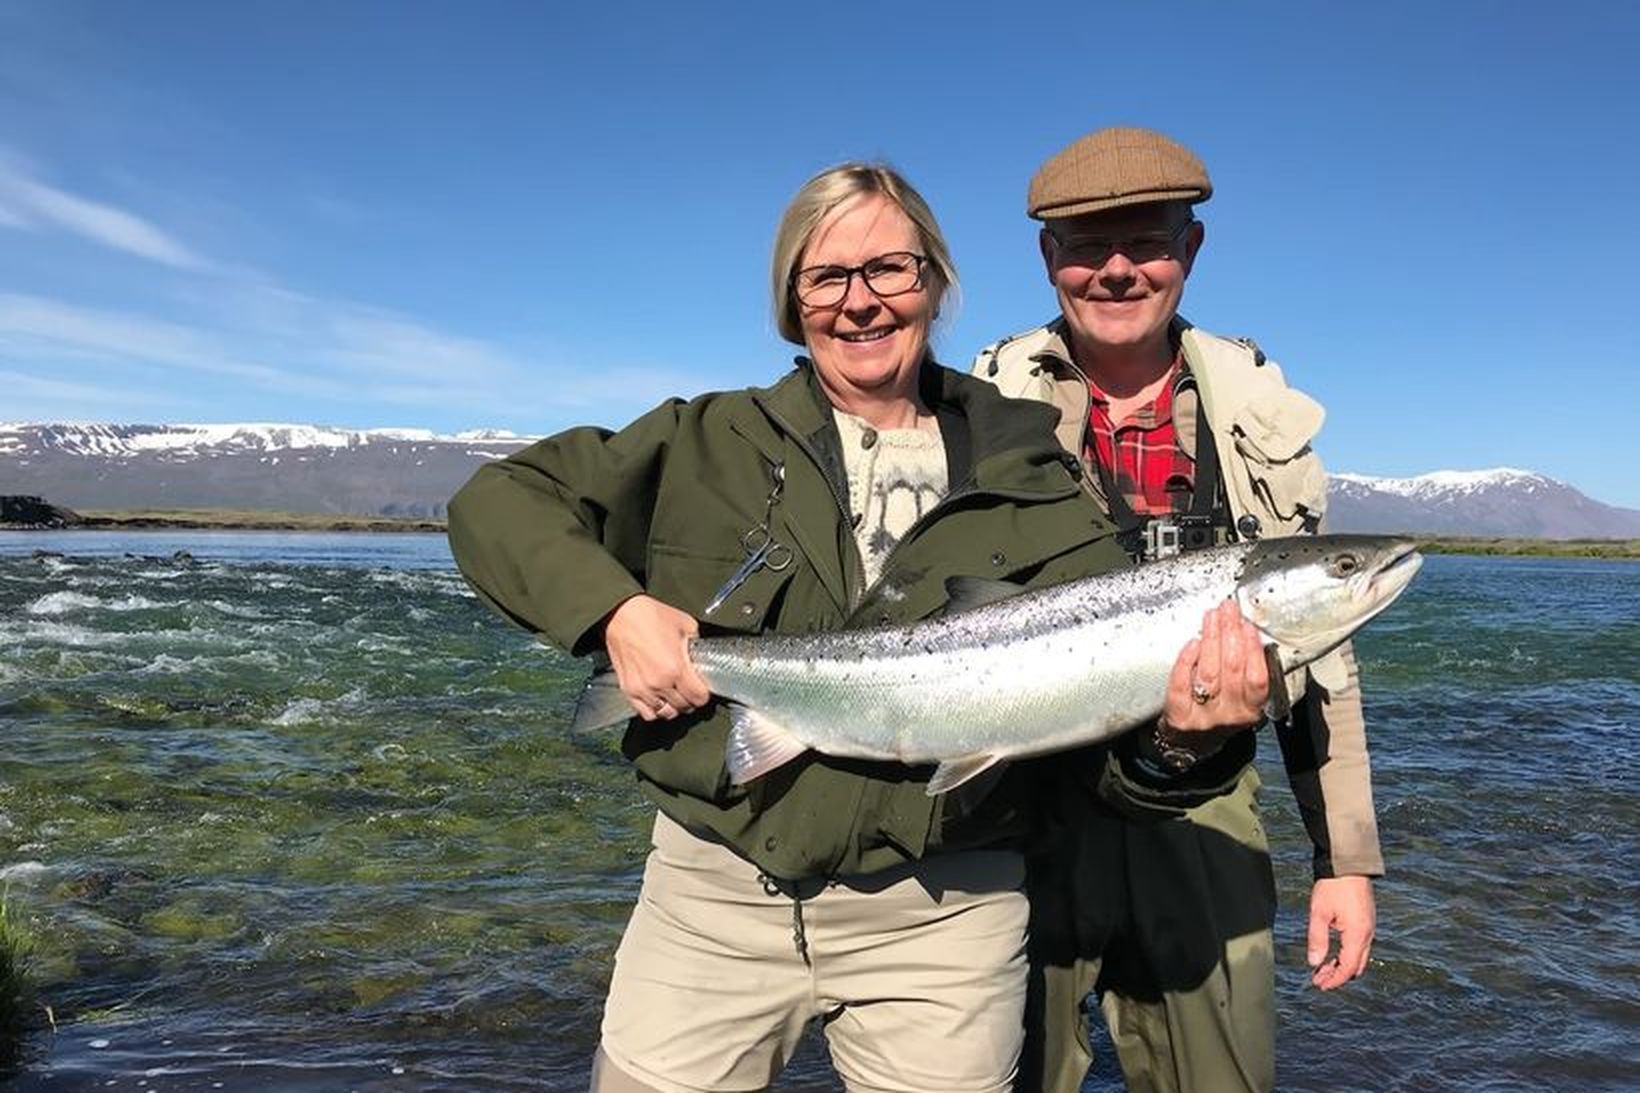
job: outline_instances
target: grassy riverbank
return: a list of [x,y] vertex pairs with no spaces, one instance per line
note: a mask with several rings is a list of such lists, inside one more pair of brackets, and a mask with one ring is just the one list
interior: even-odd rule
[[1640,559],[1640,540],[1614,540],[1594,539],[1572,540],[1548,540],[1505,538],[1436,538],[1420,540],[1420,550],[1432,554],[1456,554],[1516,556],[1575,557],[1625,559]]
[[443,532],[446,526],[442,520],[351,514],[285,512],[264,510],[204,509],[176,509],[172,510],[82,510],[83,528],[120,530],[181,529],[383,532]]
[[[113,530],[181,529],[443,533],[447,527],[441,519],[391,517],[378,515],[311,513],[258,510],[206,509],[142,510],[82,510],[79,528]],[[1572,557],[1640,559],[1640,540],[1602,539],[1557,540],[1485,537],[1422,537],[1414,535],[1425,553],[1509,556]]]

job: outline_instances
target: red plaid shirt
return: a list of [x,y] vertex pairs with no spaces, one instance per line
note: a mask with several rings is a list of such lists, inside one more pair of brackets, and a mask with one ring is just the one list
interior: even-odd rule
[[1090,379],[1089,451],[1083,454],[1110,469],[1114,485],[1125,496],[1135,515],[1150,516],[1189,511],[1194,480],[1194,464],[1192,458],[1179,450],[1173,418],[1174,386],[1182,362],[1176,358],[1155,400],[1135,410],[1120,424],[1111,422],[1108,396]]

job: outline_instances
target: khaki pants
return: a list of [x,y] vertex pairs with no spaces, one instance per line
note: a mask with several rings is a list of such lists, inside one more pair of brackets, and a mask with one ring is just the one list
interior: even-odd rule
[[1062,843],[1031,860],[1029,886],[1032,902],[1032,979],[1019,1093],[1076,1093],[1093,1062],[1083,1004],[1091,992],[1098,997],[1128,1089],[1138,1093],[1263,1093],[1274,1088],[1273,876],[1256,800],[1259,777],[1250,768],[1233,791],[1175,820],[1136,822],[1089,804],[1078,811]]
[[778,1075],[811,1019],[822,1021],[834,1064],[849,1091],[1008,1091],[1015,1076],[1023,1034],[1027,918],[1022,857],[1009,851],[972,851],[942,855],[872,875],[794,889],[761,880],[757,868],[720,845],[699,839],[663,815],[658,818],[639,900],[617,953],[592,1089],[600,1093],[646,1089],[669,1093],[762,1090]]

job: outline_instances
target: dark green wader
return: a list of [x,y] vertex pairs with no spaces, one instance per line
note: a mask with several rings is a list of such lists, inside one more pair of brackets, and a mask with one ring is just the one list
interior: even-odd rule
[[1071,818],[1030,862],[1032,977],[1018,1093],[1077,1093],[1093,1062],[1083,1001],[1093,994],[1104,1014],[1128,1089],[1142,1093],[1261,1093],[1274,1088],[1274,1000],[1272,927],[1276,903],[1266,837],[1257,810],[1258,774],[1248,767],[1232,792],[1167,820],[1137,821],[1082,798],[1066,811]]

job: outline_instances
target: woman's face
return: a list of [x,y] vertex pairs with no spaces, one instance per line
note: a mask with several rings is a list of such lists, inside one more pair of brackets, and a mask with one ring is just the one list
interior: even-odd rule
[[[930,326],[937,302],[930,293],[926,265],[921,287],[885,297],[877,295],[858,271],[848,278],[846,295],[831,307],[814,307],[798,299],[805,342],[822,384],[836,402],[915,400],[918,371],[927,346]],[[897,205],[880,194],[862,194],[837,207],[819,224],[798,262],[799,270],[835,266],[829,277],[834,280],[885,255],[909,253],[921,256],[923,251],[915,226]]]

